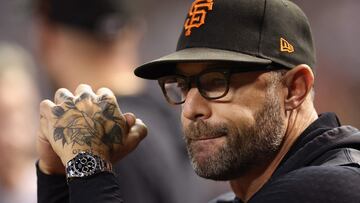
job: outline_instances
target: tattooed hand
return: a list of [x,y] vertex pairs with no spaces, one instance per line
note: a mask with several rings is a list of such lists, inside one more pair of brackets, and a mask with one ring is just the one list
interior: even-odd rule
[[40,105],[40,132],[38,138],[38,149],[40,156],[40,167],[44,172],[51,173],[58,173],[64,170],[64,165],[77,154],[81,151],[89,151],[100,156],[104,159],[114,162],[131,152],[146,135],[147,131],[146,127],[139,118],[137,120],[133,114],[122,114],[117,104],[116,99],[112,92],[106,88],[99,89],[95,94],[89,85],[80,85],[75,91],[75,96],[69,91],[63,88],[58,90],[55,95],[54,103],[48,100],[42,101]]

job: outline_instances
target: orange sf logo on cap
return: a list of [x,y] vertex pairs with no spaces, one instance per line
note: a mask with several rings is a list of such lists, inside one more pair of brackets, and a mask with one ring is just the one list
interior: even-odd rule
[[185,22],[184,26],[185,32],[185,36],[190,36],[191,34],[191,29],[194,28],[198,28],[202,25],[205,24],[205,20],[207,12],[208,11],[212,10],[214,2],[212,1],[214,0],[195,0],[192,4],[192,5],[189,11],[188,17]]

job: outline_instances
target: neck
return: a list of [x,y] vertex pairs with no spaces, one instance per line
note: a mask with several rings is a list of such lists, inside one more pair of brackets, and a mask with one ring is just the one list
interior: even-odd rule
[[284,157],[288,152],[297,139],[304,130],[314,121],[318,118],[318,117],[316,112],[314,108],[313,111],[292,111],[286,112],[287,120],[286,130],[281,147],[275,157],[270,162],[251,171],[245,175],[236,179],[230,181],[230,185],[236,196],[246,202],[258,191],[259,191],[270,178],[277,168]]

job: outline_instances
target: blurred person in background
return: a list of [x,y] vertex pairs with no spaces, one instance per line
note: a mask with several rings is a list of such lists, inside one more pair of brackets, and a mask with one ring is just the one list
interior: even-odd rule
[[120,185],[125,202],[145,202],[150,203],[175,202],[201,202],[211,197],[218,186],[214,186],[198,178],[193,172],[189,162],[186,157],[185,151],[180,133],[179,121],[173,111],[168,109],[162,98],[158,99],[146,89],[146,83],[133,74],[133,68],[138,65],[138,47],[144,30],[142,22],[134,15],[129,2],[114,0],[80,0],[76,1],[68,0],[39,0],[35,2],[40,59],[55,89],[63,87],[73,91],[78,84],[85,83],[91,85],[95,90],[105,86],[113,90],[119,103],[124,106],[123,111],[134,113],[147,123],[150,133],[149,135],[134,153],[119,162],[115,169],[120,181]]
[[34,71],[34,65],[30,57],[26,51],[20,47],[6,42],[0,42],[0,140],[0,203],[36,203],[36,181],[34,161],[35,161],[35,144],[34,140],[36,131],[38,114],[37,112],[39,99],[37,88],[33,79]]

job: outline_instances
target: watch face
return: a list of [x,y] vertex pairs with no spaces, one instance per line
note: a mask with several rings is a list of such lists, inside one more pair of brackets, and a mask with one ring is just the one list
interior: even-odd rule
[[96,166],[96,161],[94,157],[87,155],[82,155],[78,158],[77,158],[74,164],[74,167],[77,172],[84,176],[89,175],[90,175],[95,172]]

